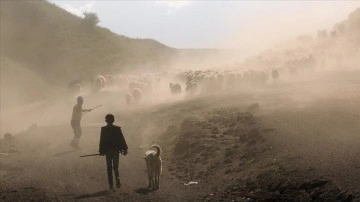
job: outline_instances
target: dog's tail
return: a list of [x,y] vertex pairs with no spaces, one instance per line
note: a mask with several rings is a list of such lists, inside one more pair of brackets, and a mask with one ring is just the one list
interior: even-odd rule
[[158,145],[154,145],[150,146],[156,148],[156,152],[155,156],[159,157],[160,156],[162,151],[160,146]]

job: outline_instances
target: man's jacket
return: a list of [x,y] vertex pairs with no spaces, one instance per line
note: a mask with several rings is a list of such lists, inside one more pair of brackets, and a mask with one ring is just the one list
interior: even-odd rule
[[101,128],[100,142],[99,149],[100,154],[105,154],[109,152],[127,150],[128,148],[122,132],[120,127],[113,125],[108,125]]

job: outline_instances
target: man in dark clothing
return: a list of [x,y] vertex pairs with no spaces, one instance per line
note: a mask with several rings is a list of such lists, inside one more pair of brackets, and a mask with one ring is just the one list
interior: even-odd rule
[[114,170],[115,177],[116,181],[116,188],[120,188],[121,185],[119,177],[119,152],[126,156],[128,148],[120,127],[113,125],[114,120],[114,116],[112,114],[108,114],[105,118],[106,123],[107,121],[107,126],[102,127],[101,130],[99,150],[100,155],[105,155],[107,164],[107,170],[109,186],[112,191],[113,187],[113,181],[112,170]]

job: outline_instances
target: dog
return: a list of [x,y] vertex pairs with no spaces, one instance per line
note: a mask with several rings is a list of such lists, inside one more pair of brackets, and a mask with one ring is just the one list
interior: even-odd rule
[[148,188],[159,189],[160,176],[162,172],[162,161],[160,156],[162,151],[160,146],[156,145],[152,145],[151,147],[156,149],[156,151],[152,150],[150,150],[146,151],[144,159],[145,159],[146,164],[147,168],[148,176],[149,183]]

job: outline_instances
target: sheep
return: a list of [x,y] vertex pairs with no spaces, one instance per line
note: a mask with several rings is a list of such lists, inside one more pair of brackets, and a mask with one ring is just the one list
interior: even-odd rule
[[272,77],[275,83],[277,82],[279,78],[279,74],[278,70],[273,70],[272,73]]
[[182,91],[181,86],[182,85],[170,83],[169,87],[170,85],[170,90],[172,94],[181,94]]
[[69,91],[70,89],[71,93],[75,94],[79,94],[81,93],[83,89],[81,83],[81,81],[79,80],[75,80],[71,82],[70,81],[69,87]]
[[126,98],[126,104],[129,104],[127,105],[131,104],[131,103],[133,99],[133,97],[131,93],[129,92],[127,92],[126,95],[125,100]]
[[134,89],[133,89],[132,93],[133,99],[135,103],[139,103],[142,97],[142,90],[140,88],[136,88]]

